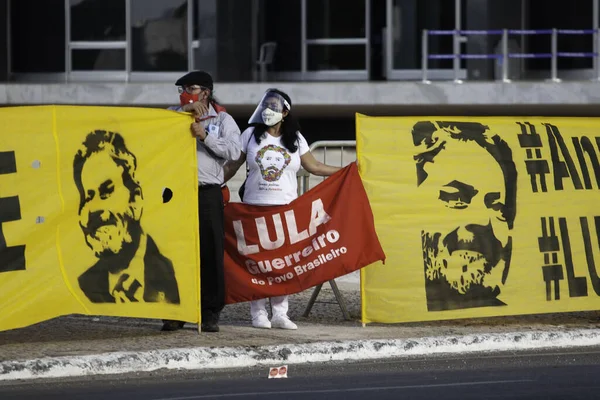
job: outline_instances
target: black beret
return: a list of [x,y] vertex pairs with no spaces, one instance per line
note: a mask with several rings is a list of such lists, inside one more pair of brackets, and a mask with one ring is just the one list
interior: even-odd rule
[[192,71],[183,76],[176,81],[175,86],[182,86],[199,85],[208,89],[213,90],[213,81],[211,75],[204,71]]

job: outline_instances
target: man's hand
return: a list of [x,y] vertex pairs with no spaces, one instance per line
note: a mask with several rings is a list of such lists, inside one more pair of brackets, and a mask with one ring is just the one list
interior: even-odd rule
[[187,104],[182,107],[182,110],[186,112],[190,112],[194,114],[197,118],[201,117],[208,113],[208,106],[198,101],[195,101],[197,102]]
[[204,141],[207,135],[205,130],[204,128],[200,122],[195,122],[191,124],[191,128],[192,134],[193,136],[198,138],[202,141]]

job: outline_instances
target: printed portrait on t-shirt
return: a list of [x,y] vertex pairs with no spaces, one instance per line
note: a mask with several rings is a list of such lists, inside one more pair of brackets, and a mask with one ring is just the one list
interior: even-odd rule
[[291,158],[285,148],[271,144],[262,148],[257,152],[255,160],[260,169],[262,178],[266,181],[271,182],[279,181],[286,167],[290,164]]

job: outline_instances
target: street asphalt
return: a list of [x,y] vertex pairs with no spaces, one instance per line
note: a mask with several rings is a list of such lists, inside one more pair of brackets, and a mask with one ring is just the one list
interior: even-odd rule
[[300,327],[295,331],[276,329],[265,330],[253,328],[250,323],[249,304],[245,303],[227,306],[222,314],[219,333],[198,333],[196,324],[189,324],[179,332],[160,332],[161,320],[83,316],[65,316],[24,328],[0,332],[0,383],[23,379],[120,374],[157,370],[204,370],[247,367],[281,363],[297,364],[333,361],[378,359],[437,354],[465,354],[473,352],[507,351],[543,348],[562,348],[600,345],[600,323],[597,312],[583,312],[393,324],[369,324],[364,327],[360,321],[360,294],[356,279],[340,279],[338,283],[347,304],[351,320],[345,321],[331,289],[325,284],[316,304],[306,318],[303,314],[312,290],[291,296],[289,315]]

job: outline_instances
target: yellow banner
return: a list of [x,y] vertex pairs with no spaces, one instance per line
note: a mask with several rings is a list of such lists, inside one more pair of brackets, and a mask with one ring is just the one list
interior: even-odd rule
[[189,132],[191,117],[173,111],[135,108],[56,106],[0,108],[1,131],[0,136],[0,330],[18,328],[62,315],[77,313],[82,314],[177,319],[197,323],[199,316],[199,270],[196,162],[194,141]]
[[598,207],[600,180],[600,119],[595,118],[439,117],[371,117],[357,115],[357,153],[361,175],[374,213],[376,228],[387,258],[385,265],[376,264],[361,270],[362,322],[399,322],[589,310],[600,309],[600,214]]

